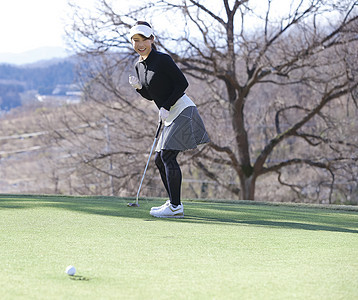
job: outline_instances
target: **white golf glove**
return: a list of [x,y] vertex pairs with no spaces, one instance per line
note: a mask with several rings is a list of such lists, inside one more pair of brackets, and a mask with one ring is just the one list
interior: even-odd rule
[[169,116],[169,111],[167,110],[163,107],[161,107],[159,111],[159,121],[162,120],[164,122]]
[[130,75],[129,78],[129,82],[132,86],[134,88],[139,90],[143,88],[142,87],[141,83],[140,83],[138,78],[132,75]]

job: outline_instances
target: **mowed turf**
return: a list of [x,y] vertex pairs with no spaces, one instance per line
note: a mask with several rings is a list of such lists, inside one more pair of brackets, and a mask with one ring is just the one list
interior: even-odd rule
[[[246,202],[228,203],[219,203],[184,201],[185,219],[154,219],[149,214],[149,207],[162,204],[163,200],[142,200],[139,208],[126,207],[128,200],[111,197],[76,197],[54,196],[0,195],[0,299],[358,299],[358,211],[321,209],[302,206],[251,204]],[[71,277],[65,274],[65,268],[71,264],[77,268],[77,274]]]

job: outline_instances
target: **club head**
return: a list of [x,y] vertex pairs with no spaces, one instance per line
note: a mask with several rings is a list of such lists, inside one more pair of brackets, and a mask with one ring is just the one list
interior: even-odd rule
[[139,204],[135,203],[128,203],[127,206],[130,207],[139,207]]

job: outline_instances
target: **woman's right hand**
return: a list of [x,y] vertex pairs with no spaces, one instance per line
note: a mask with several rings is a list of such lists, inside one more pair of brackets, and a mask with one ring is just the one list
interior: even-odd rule
[[129,78],[129,82],[134,88],[139,90],[143,88],[142,87],[141,83],[140,83],[138,78],[132,75],[130,75]]

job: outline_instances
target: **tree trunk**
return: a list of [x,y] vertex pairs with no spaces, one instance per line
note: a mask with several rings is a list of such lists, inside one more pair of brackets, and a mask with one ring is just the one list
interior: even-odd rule
[[241,187],[240,196],[240,200],[254,200],[255,196],[255,191],[256,177],[252,175],[248,177],[244,176],[243,175],[240,179]]
[[251,164],[250,154],[249,149],[249,144],[247,132],[245,127],[244,112],[245,95],[240,90],[241,94],[236,98],[236,92],[234,88],[229,84],[227,84],[227,88],[230,99],[231,104],[231,110],[232,124],[235,136],[236,144],[238,152],[238,160],[240,164],[240,169],[238,172],[241,187],[240,198],[242,200],[254,200],[256,176],[254,176],[254,170]]

